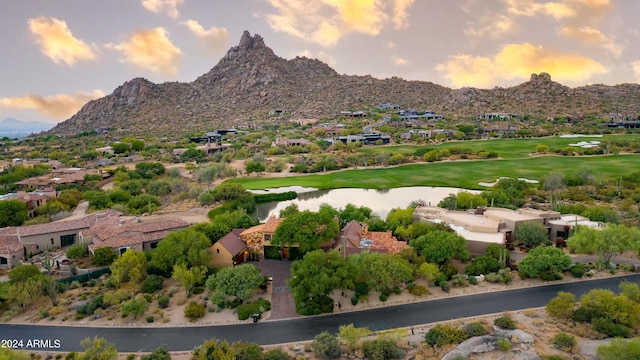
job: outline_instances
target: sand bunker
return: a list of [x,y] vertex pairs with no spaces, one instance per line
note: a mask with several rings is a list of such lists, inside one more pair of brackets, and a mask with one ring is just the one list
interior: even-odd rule
[[604,136],[602,135],[592,135],[574,134],[566,134],[564,135],[560,135],[559,138],[570,138],[589,137],[595,137],[600,138]]
[[[498,177],[495,182],[490,183],[486,182],[479,182],[478,184],[481,186],[489,187],[493,187],[498,182],[503,179],[507,179],[510,177]],[[539,181],[537,180],[533,180],[525,178],[519,178],[517,179],[528,183],[539,183]]]
[[579,141],[581,142],[569,144],[569,146],[579,147],[584,148],[592,148],[597,147],[599,146],[601,142],[599,141],[588,141],[590,142],[584,141]]

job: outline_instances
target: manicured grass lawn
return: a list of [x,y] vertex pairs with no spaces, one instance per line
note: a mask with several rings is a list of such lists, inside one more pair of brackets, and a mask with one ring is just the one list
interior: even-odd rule
[[[377,154],[382,152],[412,154],[419,148],[445,149],[455,146],[470,148],[476,152],[481,150],[490,151],[496,151],[499,157],[506,159],[523,158],[536,151],[536,146],[539,144],[547,145],[551,151],[563,148],[582,141],[603,141],[604,137],[591,137],[563,138],[557,137],[553,137],[524,139],[504,139],[482,140],[466,141],[462,142],[456,141],[451,141],[436,145],[427,145],[421,146],[403,145],[368,147],[360,149],[357,151],[369,154]],[[627,134],[623,135],[611,135],[613,139],[640,140],[640,135],[634,134]]]
[[567,174],[574,173],[583,166],[592,169],[595,175],[603,180],[613,179],[640,168],[640,155],[611,155],[609,156],[572,157],[550,156],[513,160],[490,160],[443,162],[405,165],[392,168],[348,170],[322,175],[291,176],[283,178],[254,178],[232,179],[227,181],[237,182],[249,189],[259,189],[298,185],[323,189],[340,188],[391,188],[411,186],[446,186],[473,189],[484,189],[477,182],[493,182],[500,176],[528,178],[534,180],[540,180],[550,172],[557,171]]

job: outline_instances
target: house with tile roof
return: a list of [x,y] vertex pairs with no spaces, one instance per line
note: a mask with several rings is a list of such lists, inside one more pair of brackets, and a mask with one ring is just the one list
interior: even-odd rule
[[376,252],[390,254],[399,254],[403,249],[408,247],[406,242],[397,240],[393,235],[391,231],[381,232],[376,232],[368,231],[368,224],[360,224],[356,221],[352,220],[341,230],[335,239],[331,247],[340,251],[343,255],[347,256],[360,253],[364,251]]
[[236,265],[242,263],[248,254],[247,246],[245,242],[241,239],[240,234],[247,229],[238,228],[232,230],[232,231],[220,239],[210,248],[211,258],[211,265],[214,267],[227,267]]
[[93,213],[78,219],[68,220],[62,220],[51,223],[31,225],[15,227],[7,227],[0,229],[0,266],[11,268],[20,261],[26,260],[24,258],[44,251],[46,248],[64,248],[82,242],[81,232],[88,229],[101,221],[114,217],[120,217],[122,213],[110,209]]
[[249,257],[253,259],[264,259],[264,246],[271,246],[270,242],[273,237],[278,226],[284,219],[282,218],[277,218],[271,215],[264,224],[260,224],[249,228],[245,230],[240,234],[240,238],[244,241],[247,247]]
[[157,221],[142,222],[140,218],[109,218],[99,222],[81,233],[82,241],[89,244],[88,248],[91,255],[96,249],[104,247],[110,247],[120,255],[129,249],[140,251],[144,251],[156,248],[159,242],[172,232],[186,228],[190,224],[180,219],[173,219]]

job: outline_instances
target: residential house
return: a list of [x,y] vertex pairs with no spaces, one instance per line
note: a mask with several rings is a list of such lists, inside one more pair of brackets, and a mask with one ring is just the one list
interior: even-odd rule
[[444,115],[436,114],[430,110],[421,111],[413,110],[403,110],[405,111],[400,111],[399,115],[401,120],[406,121],[415,121],[420,120],[435,121],[444,119]]
[[111,146],[108,146],[104,147],[96,148],[95,151],[102,155],[114,155],[114,151],[112,147]]
[[360,253],[364,251],[376,252],[390,254],[396,254],[400,252],[408,246],[406,242],[397,240],[390,231],[382,232],[374,232],[368,231],[368,224],[361,225],[357,221],[352,220],[342,229],[331,244],[331,248],[336,249],[344,255],[347,256]]
[[478,121],[485,120],[492,121],[501,120],[505,120],[513,118],[516,118],[517,116],[513,114],[501,113],[484,113],[477,116],[476,115],[476,120]]
[[211,258],[211,266],[216,267],[227,267],[236,265],[242,263],[248,255],[247,245],[239,235],[246,229],[238,228],[240,229],[234,229],[229,233],[220,239],[210,248]]
[[290,121],[299,125],[300,126],[310,125],[314,125],[317,124],[318,120],[319,119],[293,119],[295,120],[290,120]]
[[64,168],[62,169],[54,169],[47,175],[30,178],[25,179],[16,183],[21,189],[30,188],[55,187],[59,185],[78,184],[83,184],[85,181],[85,175],[99,175],[102,180],[110,177],[110,174],[101,170],[92,170],[81,168]]
[[157,221],[142,222],[140,218],[126,219],[122,217],[111,217],[98,222],[89,228],[82,231],[80,236],[83,243],[89,244],[89,251],[92,255],[96,249],[104,247],[110,247],[120,255],[129,249],[140,251],[144,251],[156,248],[159,242],[172,232],[186,228],[190,224],[180,219],[172,219]]
[[122,213],[112,210],[103,210],[83,217],[79,219],[57,221],[52,223],[31,225],[16,227],[7,227],[0,229],[0,265],[4,265],[10,268],[27,257],[41,252],[48,248],[64,248],[79,243],[82,231],[87,230],[98,222],[113,217],[120,217]]
[[382,144],[390,144],[390,136],[385,134],[377,133],[370,133],[368,134],[350,135],[344,136],[340,136],[336,139],[342,142],[345,144],[358,142],[364,145],[376,145],[380,142]]
[[398,110],[402,109],[402,106],[397,104],[383,103],[379,104],[378,103],[377,108],[380,110]]
[[288,147],[295,146],[300,146],[302,147],[307,146],[312,144],[312,142],[306,139],[302,138],[294,139],[280,138],[276,138],[272,145],[275,146],[280,146],[288,148]]
[[16,193],[12,193],[0,196],[0,201],[5,200],[18,200],[26,205],[29,217],[32,218],[36,216],[36,208],[46,203],[48,199],[55,196],[55,191],[46,193],[42,192],[34,192],[28,193],[23,191],[19,191]]
[[[264,250],[265,246],[271,246],[270,242],[273,237],[278,226],[284,219],[273,216],[270,216],[264,224],[260,224],[245,230],[240,234],[240,238],[245,242],[248,251],[248,255],[252,260],[260,259],[264,259]],[[283,257],[287,258],[286,250],[284,250]]]

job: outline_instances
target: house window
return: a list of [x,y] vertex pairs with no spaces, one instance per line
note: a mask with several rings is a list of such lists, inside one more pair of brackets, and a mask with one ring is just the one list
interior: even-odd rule
[[54,245],[54,238],[51,238],[50,240],[50,244],[53,245]]
[[270,241],[272,237],[272,235],[270,234],[265,234],[264,236],[264,240],[266,241]]
[[158,242],[153,242],[149,244],[150,249],[156,249],[158,245]]
[[219,254],[220,252],[220,250],[218,249],[216,249],[216,253]]

